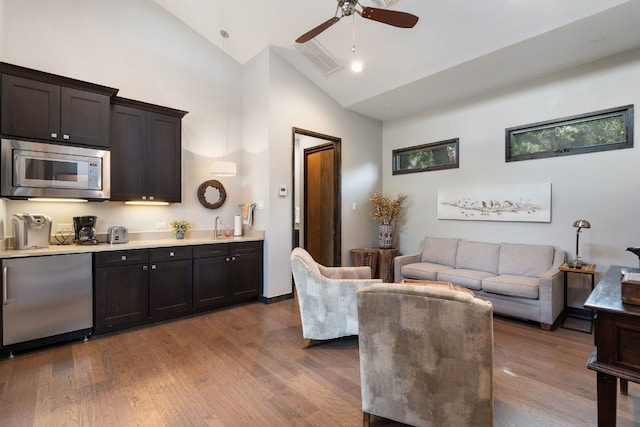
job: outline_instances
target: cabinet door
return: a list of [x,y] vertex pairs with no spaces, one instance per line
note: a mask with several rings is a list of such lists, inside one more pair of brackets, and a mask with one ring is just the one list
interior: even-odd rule
[[57,140],[60,132],[60,86],[14,76],[2,74],[1,128],[1,133],[8,136],[25,137],[46,140]]
[[147,265],[126,265],[116,267],[96,268],[95,273],[95,334],[126,328],[145,323],[148,319],[148,272]]
[[108,96],[76,89],[62,87],[60,93],[61,110],[60,123],[61,134],[59,138],[64,142],[71,142],[88,146],[109,148],[110,99]]
[[177,313],[190,310],[192,306],[192,262],[190,259],[177,261],[152,263],[149,281],[149,312],[152,319],[171,317]]
[[111,193],[110,200],[118,201],[141,200],[142,196],[147,194],[148,147],[147,143],[148,127],[148,112],[139,109],[117,105],[113,105],[111,115]]
[[231,254],[229,281],[233,301],[254,299],[260,294],[262,285],[262,244],[259,242],[246,242],[242,243],[233,243],[230,250]]
[[159,200],[171,202],[181,202],[181,118],[155,113],[149,113],[149,138],[148,183],[147,195],[155,200]]
[[200,309],[212,307],[224,304],[229,300],[228,286],[229,256],[216,256],[218,257],[198,258],[193,260],[193,308]]

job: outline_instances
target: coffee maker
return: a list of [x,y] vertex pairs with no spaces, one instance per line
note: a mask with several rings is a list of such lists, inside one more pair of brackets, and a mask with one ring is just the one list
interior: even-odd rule
[[73,221],[75,234],[75,238],[74,240],[76,244],[86,245],[90,245],[97,244],[98,241],[95,235],[95,227],[97,216],[81,216],[79,217],[73,217]]

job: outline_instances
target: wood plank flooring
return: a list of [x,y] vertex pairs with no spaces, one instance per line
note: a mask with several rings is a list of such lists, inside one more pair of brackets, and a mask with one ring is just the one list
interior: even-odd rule
[[[0,362],[0,426],[155,426],[360,426],[362,422],[357,338],[351,337],[303,349],[299,317],[295,299],[269,304],[254,303],[134,330],[93,338],[87,343],[77,342],[24,353]],[[496,426],[596,426],[596,375],[584,367],[593,343],[593,335],[563,329],[547,332],[533,325],[497,317],[494,322],[495,345],[494,398]],[[640,426],[640,385],[629,383],[629,395],[618,397],[618,426]],[[373,425],[399,425],[390,421],[373,417]]]

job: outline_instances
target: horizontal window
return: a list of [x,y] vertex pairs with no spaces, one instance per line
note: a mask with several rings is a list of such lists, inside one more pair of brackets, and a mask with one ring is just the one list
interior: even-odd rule
[[459,138],[405,148],[392,150],[392,167],[393,175],[454,168],[459,168]]
[[633,147],[633,105],[621,107],[521,126],[506,129],[506,162],[568,155]]

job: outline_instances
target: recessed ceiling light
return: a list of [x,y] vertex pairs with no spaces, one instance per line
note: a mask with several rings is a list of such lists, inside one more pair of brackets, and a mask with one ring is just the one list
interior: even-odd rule
[[356,60],[351,63],[351,70],[356,73],[358,73],[362,72],[363,68],[363,66],[362,62]]

